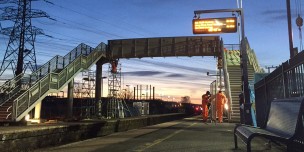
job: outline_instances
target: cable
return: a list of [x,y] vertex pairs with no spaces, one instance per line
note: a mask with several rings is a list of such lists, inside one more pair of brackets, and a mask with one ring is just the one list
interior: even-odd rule
[[[91,43],[93,42],[89,42],[85,40],[74,37],[66,35],[65,35],[61,33],[56,32],[44,29],[44,31],[46,31],[57,34],[61,35],[66,37],[73,38],[73,39],[74,40],[66,39],[58,38],[51,36],[48,35],[48,38],[52,38],[60,40],[64,40],[63,41],[65,40],[71,42],[69,41],[73,41],[77,43],[88,42],[86,43]],[[39,22],[42,24],[46,25],[48,25],[42,22]],[[78,41],[75,41],[74,39],[78,39]],[[95,43],[94,43],[94,45],[99,45]],[[96,32],[93,33],[96,34]]]
[[[82,30],[96,34],[98,33],[96,31],[98,31],[101,33],[103,33],[109,35],[111,35],[109,36],[104,35],[107,37],[112,38],[111,36],[112,36],[122,38],[127,38],[122,36],[121,36],[107,32],[99,29],[87,26],[83,24],[77,23],[77,22],[62,18],[63,17],[54,16],[63,20],[70,21],[68,22],[75,23],[70,25],[74,25],[75,24],[85,27],[89,28],[87,29],[81,28],[82,27],[77,27],[75,26],[76,28]],[[55,20],[58,22],[60,22],[65,25],[68,26],[67,23],[61,21]],[[89,29],[93,29],[97,30],[95,31],[91,31],[93,30],[87,30]]]
[[72,9],[61,6],[54,3],[47,3],[53,5],[62,9],[65,9],[78,14],[82,15],[95,20],[100,22],[105,23],[114,27],[127,30],[127,31],[137,34],[141,36],[146,36],[144,35],[143,35],[137,32],[133,31],[129,29],[124,28],[116,25],[117,24],[113,24],[103,20],[96,18],[80,12],[76,11]]

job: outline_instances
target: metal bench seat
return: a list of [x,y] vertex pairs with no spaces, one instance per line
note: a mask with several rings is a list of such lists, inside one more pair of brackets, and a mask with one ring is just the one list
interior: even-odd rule
[[[279,141],[287,145],[287,151],[290,151],[291,145],[293,145],[294,141],[299,141],[297,145],[303,141],[303,131],[304,97],[300,98],[294,98],[275,100],[271,102],[267,123],[265,128],[257,128],[250,126],[241,125],[237,125],[234,130],[234,136],[235,148],[238,148],[237,141],[238,136],[247,146],[247,151],[250,152],[251,150],[251,141],[254,137],[259,136],[274,141]],[[300,147],[304,147],[304,144],[300,144]]]

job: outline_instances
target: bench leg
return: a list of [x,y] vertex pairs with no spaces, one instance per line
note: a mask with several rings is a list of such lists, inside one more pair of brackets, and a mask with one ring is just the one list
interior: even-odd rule
[[238,149],[237,138],[236,134],[234,134],[234,137],[235,149]]

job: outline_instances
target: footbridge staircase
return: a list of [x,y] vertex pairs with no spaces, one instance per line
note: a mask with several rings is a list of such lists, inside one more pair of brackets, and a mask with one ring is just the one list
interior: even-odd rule
[[[102,58],[106,61],[110,59],[125,58],[161,57],[184,56],[214,56],[216,57],[223,56],[223,63],[226,69],[225,84],[228,84],[229,88],[229,97],[231,97],[231,121],[239,121],[240,119],[238,96],[241,91],[241,76],[239,52],[238,50],[231,50],[221,51],[223,43],[219,36],[193,36],[191,37],[176,37],[154,38],[127,39],[121,40],[109,40],[108,45],[102,43],[95,48],[93,48],[85,44],[81,44],[63,57],[61,56],[56,56],[43,65],[36,71],[30,74],[21,74],[6,82],[0,87],[0,122],[14,122],[22,120],[42,99],[50,93],[55,93],[60,91],[69,84],[78,73],[85,69],[89,68]],[[248,71],[250,80],[253,80],[253,74],[259,71],[259,67],[255,56],[253,50],[251,50],[247,41],[246,47],[249,57]]]
[[219,36],[192,36],[188,37],[170,37],[129,39],[117,40],[109,40],[108,45],[102,43],[95,48],[82,44],[78,46],[69,53],[63,57],[59,56],[56,56],[42,66],[36,71],[30,74],[21,74],[6,82],[0,87],[0,122],[16,122],[21,120],[46,96],[50,93],[55,93],[60,91],[69,84],[78,73],[85,69],[89,68],[102,58],[106,62],[113,59],[124,58],[162,57],[177,56],[217,56],[221,53],[220,49],[222,42]]
[[[229,86],[230,94],[230,105],[231,103],[230,110],[230,122],[240,122],[240,111],[239,96],[242,91],[242,78],[241,80],[242,75],[240,65],[240,52],[238,44],[233,46],[229,45],[225,46],[224,53],[224,67],[225,65],[227,70],[226,75],[227,79],[230,87]],[[249,83],[253,83],[255,73],[263,73],[263,71],[260,67],[258,63],[258,61],[254,52],[250,47],[247,38],[245,42],[245,43],[248,56],[248,79]]]
[[89,68],[93,65],[101,58],[106,56],[106,46],[104,43],[100,43],[95,49],[87,45],[82,43],[75,48],[63,57],[57,55],[47,62],[36,71],[30,74],[25,74],[23,73],[4,83],[0,88],[0,122],[10,122],[19,121],[25,117],[35,106],[38,103],[46,96],[50,93],[57,92],[61,90],[80,72],[85,69]]

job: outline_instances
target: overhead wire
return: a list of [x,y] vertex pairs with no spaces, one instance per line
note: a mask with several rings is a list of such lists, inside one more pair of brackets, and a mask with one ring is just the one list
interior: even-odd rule
[[[131,22],[127,22],[123,20],[119,20],[120,23],[123,23],[129,25],[127,26],[131,26],[135,28],[137,29],[135,30],[141,30],[146,33],[155,35],[159,35],[159,33],[156,33],[146,29],[140,26],[135,25],[130,23]],[[85,8],[86,7],[80,7],[80,9],[86,10],[92,12],[100,14],[104,16],[106,16],[109,14],[104,14],[101,12],[97,12],[93,10]],[[118,18],[123,18],[120,16],[114,15]],[[123,28],[126,28],[126,26],[123,26]]]
[[[79,12],[72,10],[74,12],[83,15],[85,14],[79,13]],[[85,30],[86,29],[80,28],[81,30]],[[65,22],[62,22],[63,24],[67,24]],[[61,18],[62,19],[65,20],[65,19]],[[86,17],[87,15],[85,15]],[[178,82],[180,82],[179,80]],[[69,21],[69,20],[66,20]],[[63,7],[64,8],[64,7]],[[69,9],[68,10],[69,10]],[[70,10],[71,11],[71,10]],[[60,17],[59,17],[60,18]],[[91,17],[90,17],[91,18]],[[96,18],[95,18],[96,19]],[[74,22],[75,23],[75,22]],[[92,32],[92,31],[91,32]],[[117,35],[116,35],[117,36]],[[156,80],[157,80],[157,79]]]
[[[84,24],[81,24],[77,22],[67,19],[57,16],[54,17],[59,18],[63,20],[68,21],[72,23],[74,23],[74,24],[70,24],[69,28],[71,25],[77,28],[78,29],[82,30],[96,34],[100,33],[99,32],[107,35],[103,35],[109,38],[117,37],[122,38],[127,38],[122,36],[121,36],[107,32],[93,27],[90,27]],[[76,24],[84,27],[89,28],[87,29],[79,27],[74,26],[75,23]],[[56,21],[61,23],[65,25],[69,25],[68,24],[62,21],[60,21],[56,20]],[[90,30],[88,29],[95,29],[96,31]],[[97,30],[98,32],[96,32]]]
[[[72,38],[71,40],[67,39],[59,38],[52,36],[48,36],[48,38],[51,38],[59,40],[64,40],[62,41],[66,40],[70,42],[71,41],[73,41],[77,43],[84,43],[82,42],[91,43],[93,42],[90,42],[84,39],[80,39],[79,37],[75,37],[73,36],[67,35],[60,33],[52,31],[47,29],[42,29],[45,31],[49,31],[47,32],[53,33],[66,37]],[[49,24],[40,21],[39,23],[38,21],[38,23],[46,25],[47,25]],[[95,45],[97,45],[96,42]],[[79,41],[74,41],[77,40]]]
[[87,17],[103,23],[107,24],[120,29],[124,29],[128,31],[136,34],[142,36],[146,36],[144,35],[143,35],[135,31],[119,26],[116,24],[111,23],[101,19],[97,18],[94,17],[83,13],[77,11],[63,6],[59,5],[58,4],[47,1],[47,3],[60,8],[63,9],[65,9],[78,14],[84,16],[86,16]]

